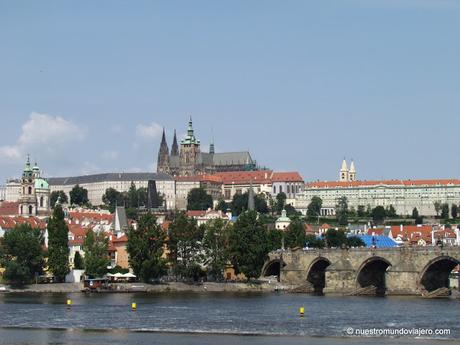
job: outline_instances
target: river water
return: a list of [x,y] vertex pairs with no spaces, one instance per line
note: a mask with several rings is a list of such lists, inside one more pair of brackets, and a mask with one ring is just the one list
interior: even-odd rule
[[[460,299],[431,300],[414,297],[391,297],[381,298],[371,297],[313,296],[301,294],[243,294],[229,293],[93,294],[18,294],[0,294],[0,344],[186,344],[399,344],[458,344],[460,339]],[[392,330],[407,329],[403,335],[379,335],[370,337],[358,334],[348,335],[351,330],[388,329]],[[450,334],[434,335],[426,334],[419,336],[407,334],[420,329],[448,329]],[[299,307],[305,307],[305,317],[299,317]],[[66,299],[72,299],[73,304],[69,309],[66,305]],[[131,302],[137,303],[137,311],[131,311]]]

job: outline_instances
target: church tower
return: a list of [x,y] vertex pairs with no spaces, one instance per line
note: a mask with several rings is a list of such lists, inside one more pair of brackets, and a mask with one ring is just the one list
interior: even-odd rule
[[35,192],[34,187],[34,171],[31,166],[29,156],[28,156],[23,172],[21,180],[21,186],[19,204],[19,214],[23,216],[35,216],[37,213],[37,204]]
[[163,172],[168,173],[169,169],[169,149],[166,140],[165,133],[165,129],[163,128],[162,140],[160,146],[158,154],[157,165],[157,172]]
[[174,130],[174,135],[173,142],[171,150],[171,156],[179,156],[179,149],[177,139],[176,130]]
[[348,182],[349,180],[349,171],[347,167],[347,164],[345,158],[344,158],[342,162],[342,165],[340,170],[339,181],[342,182]]
[[356,171],[354,163],[354,162],[352,159],[349,171],[349,178],[348,176],[349,180],[350,181],[356,181]]
[[187,134],[185,138],[181,140],[180,151],[180,175],[185,176],[192,176],[197,174],[197,162],[199,157],[200,151],[200,141],[194,137],[194,133],[192,119],[190,116],[188,127]]

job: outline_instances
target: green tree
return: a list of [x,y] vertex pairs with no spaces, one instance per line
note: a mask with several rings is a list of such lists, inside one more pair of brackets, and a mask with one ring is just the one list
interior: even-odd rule
[[219,280],[223,279],[223,273],[228,261],[228,254],[227,247],[228,249],[229,226],[228,222],[219,218],[208,221],[205,226],[205,232],[203,240],[203,246],[205,251],[206,257],[205,263],[208,269],[208,276],[214,279]]
[[[241,194],[237,193],[233,196],[232,203],[232,213],[237,216],[248,209],[248,193]],[[269,210],[267,203],[265,199],[262,195],[255,195],[254,198],[256,211],[263,214],[267,214]]]
[[60,197],[60,202],[63,203],[68,203],[68,199],[67,195],[64,191],[60,190],[59,191],[55,191],[51,192],[50,197],[50,206],[53,207],[54,207],[59,197]]
[[129,189],[127,193],[127,198],[126,196],[127,201],[126,206],[129,208],[138,208],[139,204],[139,195],[135,185],[132,181]]
[[344,226],[344,225],[348,225],[348,202],[347,197],[343,196],[338,199],[338,202],[336,206],[336,216],[338,224]]
[[108,255],[108,239],[101,233],[96,234],[91,230],[89,230],[86,235],[84,243],[85,257],[85,275],[92,277],[101,277],[105,275],[110,262]]
[[394,205],[391,205],[387,208],[386,213],[387,217],[390,218],[397,218],[397,216],[398,216],[394,207],[392,206]]
[[116,206],[120,206],[125,205],[125,199],[122,193],[113,188],[107,188],[103,196],[102,195],[102,200],[104,204],[108,206],[110,212],[113,213],[115,210]]
[[[273,229],[269,229],[267,234],[267,238],[268,252],[282,248],[282,244],[284,236],[284,232],[283,230]],[[259,220],[263,221],[259,218]]]
[[169,234],[168,247],[170,251],[170,258],[173,269],[176,275],[183,278],[191,278],[196,279],[199,272],[197,268],[202,261],[202,243],[204,232],[204,227],[198,226],[195,219],[189,218],[182,212],[178,212],[169,227]]
[[365,245],[364,241],[359,237],[357,236],[348,236],[346,240],[346,245],[349,247],[364,247]]
[[382,224],[385,219],[386,215],[386,211],[384,207],[382,206],[376,206],[371,212],[371,216],[374,222],[378,224]]
[[305,224],[302,220],[298,218],[294,218],[288,227],[285,236],[285,246],[289,248],[299,247],[304,248],[306,241]]
[[89,202],[88,195],[88,191],[84,188],[80,186],[77,183],[70,192],[70,201],[72,205],[77,205],[81,206],[86,204]]
[[451,215],[454,220],[457,218],[458,214],[458,206],[456,204],[452,204],[451,209]]
[[75,255],[74,256],[74,269],[80,270],[84,269],[84,262],[82,257],[79,251],[76,251]]
[[419,213],[417,208],[415,206],[412,212],[412,217],[413,219],[417,219],[419,217]]
[[207,193],[203,188],[194,188],[188,193],[187,200],[187,210],[206,210],[210,208],[212,208],[213,204],[212,196],[208,194]]
[[437,217],[439,217],[439,213],[441,210],[441,203],[440,201],[436,201],[432,204],[434,204],[434,206]]
[[241,214],[235,224],[229,238],[230,256],[230,260],[237,274],[242,273],[249,279],[259,277],[263,265],[267,257],[269,250],[269,244],[267,240],[267,231],[263,223],[259,220],[255,211],[248,211]]
[[343,244],[347,245],[347,238],[345,233],[342,229],[336,230],[331,228],[327,230],[325,235],[325,239],[327,246],[327,247],[332,248],[332,247],[337,248],[341,247]]
[[288,204],[286,204],[285,207],[286,213],[288,217],[296,217],[301,216],[301,212],[297,211],[292,205]]
[[281,212],[284,208],[286,204],[287,195],[283,192],[281,192],[276,195],[276,200],[275,207],[277,214],[281,214]]
[[443,203],[441,206],[441,218],[446,220],[449,219],[449,205],[447,203]]
[[64,218],[64,213],[61,206],[57,205],[54,209],[53,214],[48,223],[47,230],[48,228],[48,268],[53,274],[57,281],[62,282],[65,280],[65,276],[70,272],[69,264],[68,227]]
[[141,217],[137,230],[130,226],[127,233],[128,236],[127,251],[129,255],[129,262],[136,276],[142,281],[147,283],[152,279],[159,278],[166,274],[166,260],[162,258],[165,242],[166,244],[166,235],[164,231],[154,215],[149,213]]
[[325,247],[325,243],[323,239],[311,234],[307,235],[306,235],[305,241],[308,248],[323,248]]
[[43,246],[44,242],[43,235],[41,230],[32,228],[29,224],[21,224],[6,232],[0,242],[0,265],[6,269],[3,275],[4,279],[14,285],[22,285],[30,282],[35,275],[42,274],[44,265],[44,255]]
[[216,210],[219,210],[225,213],[228,210],[229,206],[225,201],[226,200],[220,199],[218,202],[217,207],[216,205]]
[[358,205],[357,212],[357,216],[361,218],[366,216],[366,209],[364,205]]
[[311,219],[319,217],[321,208],[322,208],[322,200],[321,198],[317,196],[313,196],[307,208],[307,216],[310,220]]

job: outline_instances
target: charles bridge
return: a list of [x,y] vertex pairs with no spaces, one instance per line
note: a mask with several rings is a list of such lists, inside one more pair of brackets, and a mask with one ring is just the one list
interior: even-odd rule
[[269,257],[262,270],[262,276],[271,276],[276,275],[281,283],[297,286],[306,290],[320,294],[335,293],[355,295],[364,294],[420,295],[429,296],[449,292],[449,275],[454,267],[460,263],[460,246],[442,246],[422,247],[408,246],[395,248],[365,248],[337,249],[281,250],[269,253]]

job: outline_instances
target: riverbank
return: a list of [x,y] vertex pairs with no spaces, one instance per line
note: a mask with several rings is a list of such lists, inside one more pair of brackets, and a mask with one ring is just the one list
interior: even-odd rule
[[[292,289],[292,286],[283,285],[276,282],[250,283],[220,283],[208,282],[196,284],[179,282],[169,282],[158,284],[134,283],[118,283],[112,284],[112,289],[100,291],[103,293],[111,293],[115,292],[124,293],[145,292],[150,293],[173,292],[197,292],[201,293],[206,292],[265,292],[282,291]],[[5,286],[3,293],[73,293],[82,292],[83,288],[83,283],[55,283],[53,284],[35,284],[26,286],[19,288],[9,286]]]

